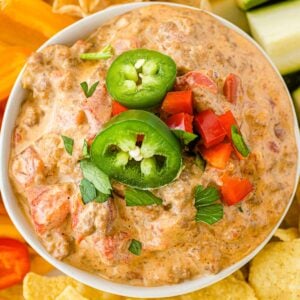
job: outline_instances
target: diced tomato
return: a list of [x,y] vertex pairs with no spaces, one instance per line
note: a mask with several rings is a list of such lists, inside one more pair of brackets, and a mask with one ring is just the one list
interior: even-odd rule
[[188,90],[186,91],[185,91],[168,92],[163,102],[161,107],[163,111],[169,114],[175,114],[183,112],[184,113],[193,114],[192,90]]
[[253,186],[249,180],[244,178],[234,177],[233,177],[225,175],[222,177],[223,185],[221,188],[221,192],[223,201],[227,204],[229,205],[233,205],[241,201],[253,190]]
[[201,72],[199,71],[192,71],[182,75],[184,76],[177,77],[176,82],[175,89],[180,90],[184,90],[191,89],[199,87],[202,87],[206,89],[215,94],[219,93],[218,92],[218,88],[215,82],[207,76]]
[[168,118],[166,122],[169,128],[182,130],[185,131],[193,133],[193,127],[192,125],[193,121],[193,116],[190,115],[185,113],[178,113]]
[[226,133],[218,119],[217,115],[210,109],[208,109],[197,114],[194,119],[194,123],[196,131],[200,134],[204,141],[204,145],[208,148],[218,144],[224,140]]
[[112,116],[118,115],[119,114],[123,112],[128,110],[128,108],[122,105],[118,102],[113,100],[112,103]]
[[200,152],[204,159],[211,165],[216,168],[220,169],[224,169],[230,157],[231,153],[233,149],[230,143],[225,143],[223,142],[219,144],[212,147],[208,149],[204,147],[200,147]]
[[227,135],[230,140],[231,138],[231,126],[233,125],[237,125],[237,123],[231,111],[227,111],[227,112],[219,116],[218,115],[219,120]]
[[69,185],[66,183],[62,184],[44,185],[37,185],[33,187],[28,189],[27,194],[28,199],[29,203],[31,216],[34,223],[35,229],[38,233],[43,233],[48,230],[50,230],[59,226],[64,222],[68,215],[70,211],[70,201],[71,191]]
[[30,269],[30,261],[28,249],[24,243],[14,239],[8,238],[0,238],[0,289],[3,289],[13,285],[21,282],[26,274]]
[[236,103],[238,96],[238,91],[240,84],[240,78],[236,75],[231,73],[226,77],[223,88],[223,92],[228,101],[234,104]]

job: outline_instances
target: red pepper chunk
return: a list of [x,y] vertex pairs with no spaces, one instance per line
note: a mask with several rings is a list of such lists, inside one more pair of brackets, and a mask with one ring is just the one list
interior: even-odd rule
[[229,205],[233,205],[241,201],[253,190],[253,186],[249,180],[247,179],[237,177],[233,177],[226,175],[224,175],[222,179],[223,183],[223,185],[221,189],[222,198],[225,203]]
[[112,116],[115,116],[123,112],[128,110],[128,108],[122,105],[118,102],[113,100],[112,103]]
[[226,133],[227,137],[231,140],[231,126],[233,125],[237,125],[237,123],[231,111],[227,111],[227,112],[219,116],[218,117],[219,120]]
[[177,129],[192,133],[193,133],[193,125],[192,127],[193,120],[193,116],[190,115],[185,113],[178,113],[168,118],[166,122],[169,128],[173,129]]
[[[220,122],[222,126],[226,132],[227,137],[232,141],[231,136],[231,126],[234,125],[238,126],[236,121],[231,111],[227,111],[227,112],[219,116],[218,117]],[[233,145],[234,152],[238,159],[240,160],[244,159],[244,158]]]
[[235,104],[237,100],[238,96],[238,91],[240,83],[240,78],[236,75],[231,73],[226,77],[223,88],[223,92],[225,96],[229,102]]
[[17,240],[9,238],[0,238],[0,289],[3,289],[18,283],[22,282],[25,275],[29,272],[30,268],[30,260],[27,245]]
[[196,115],[194,119],[194,123],[196,131],[200,134],[203,139],[205,147],[209,148],[213,146],[218,144],[224,140],[226,133],[219,120],[216,114],[210,109],[203,111]]
[[230,143],[225,143],[223,142],[219,144],[212,147],[208,149],[204,147],[200,147],[200,152],[203,157],[208,163],[214,167],[219,169],[223,169],[225,168],[227,163],[230,158],[231,153],[233,149]]
[[188,90],[186,91],[185,91],[168,92],[162,104],[162,110],[168,114],[187,113],[192,115],[193,113],[192,91],[193,90]]

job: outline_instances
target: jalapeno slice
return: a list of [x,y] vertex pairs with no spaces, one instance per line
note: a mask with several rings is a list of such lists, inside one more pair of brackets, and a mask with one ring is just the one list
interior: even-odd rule
[[145,111],[135,110],[128,110],[116,116],[109,121],[95,139],[91,147],[91,158],[98,167],[110,177],[127,185],[141,189],[146,189],[157,188],[173,181],[180,174],[182,162],[180,143],[164,123],[157,117],[151,113]]
[[148,108],[159,104],[163,99],[166,93],[172,89],[176,79],[176,65],[172,58],[156,51],[144,49],[137,49],[125,52],[115,59],[108,71],[106,79],[106,83],[108,91],[113,98],[122,104],[129,108]]

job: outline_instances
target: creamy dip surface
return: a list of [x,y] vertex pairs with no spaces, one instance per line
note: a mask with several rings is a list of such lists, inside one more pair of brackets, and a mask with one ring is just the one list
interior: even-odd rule
[[[222,24],[206,12],[158,5],[154,5],[124,14],[105,24],[84,41],[77,41],[73,46],[51,45],[30,57],[22,81],[24,88],[28,90],[28,95],[21,108],[15,127],[10,162],[10,177],[19,200],[47,251],[59,259],[108,279],[133,285],[154,286],[177,283],[194,277],[214,274],[240,260],[252,251],[265,239],[281,216],[291,196],[296,176],[297,153],[292,112],[288,96],[281,80],[261,53],[247,40]],[[124,185],[113,181],[113,196],[105,203],[91,202],[85,205],[82,201],[79,186],[82,175],[78,161],[82,158],[82,147],[84,139],[91,142],[111,116],[112,100],[105,87],[105,78],[108,68],[117,55],[134,48],[144,48],[156,50],[173,58],[177,65],[177,76],[196,70],[202,71],[218,85],[218,92],[214,93],[202,87],[193,87],[194,105],[197,112],[211,107],[218,115],[231,110],[240,126],[240,130],[251,151],[248,158],[241,160],[232,157],[223,171],[207,165],[203,173],[196,165],[193,157],[184,157],[184,169],[177,180],[152,192],[163,200],[163,206],[126,207],[124,199]],[[255,189],[238,205],[224,206],[224,218],[212,225],[195,222],[194,189],[198,184],[222,186],[221,176],[225,173],[250,179]],[[224,81],[229,73],[238,74],[242,84],[236,105],[227,101],[222,92]],[[108,60],[84,61],[79,58],[80,53],[99,51],[109,43],[114,49],[114,56]],[[138,257],[128,251],[129,241],[134,238],[143,244],[142,254]],[[92,97],[86,98],[80,86],[84,80],[90,85],[99,80],[97,88]],[[73,156],[69,155],[65,150],[61,134],[74,139]]]

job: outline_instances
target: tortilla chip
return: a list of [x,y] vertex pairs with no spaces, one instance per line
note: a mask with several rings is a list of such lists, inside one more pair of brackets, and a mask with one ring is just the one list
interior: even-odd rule
[[278,299],[286,299],[291,300],[296,299],[300,299],[300,252],[300,239],[296,239],[288,242],[273,242],[268,244],[252,261],[250,267],[249,282],[254,289],[259,299],[263,300]]
[[274,237],[276,237],[280,239],[282,241],[291,241],[295,239],[299,238],[299,233],[297,228],[290,228],[286,229],[279,229],[275,232]]
[[89,300],[88,298],[84,297],[79,293],[78,292],[75,288],[71,286],[67,286],[63,291],[57,298],[56,296],[56,300],[68,300],[72,299],[81,300]]
[[81,7],[78,0],[54,0],[53,5],[53,12],[61,14],[67,14],[71,16],[80,17],[84,17],[88,14],[88,10],[85,9],[85,7]]
[[185,300],[214,300],[218,299],[227,300],[257,300],[254,292],[250,285],[243,280],[238,279],[236,276],[241,277],[240,271],[232,275],[213,285],[193,293],[181,296],[180,299]]
[[7,288],[3,290],[0,290],[0,299],[3,300],[23,300],[22,291],[22,285],[14,285],[14,286]]
[[23,283],[23,295],[26,300],[35,300],[39,299],[48,300],[55,300],[64,290],[68,286],[72,287],[81,295],[86,298],[90,300],[96,300],[103,299],[103,292],[97,290],[87,286],[69,277],[65,276],[49,277],[41,276],[37,274],[30,272],[25,277]]

